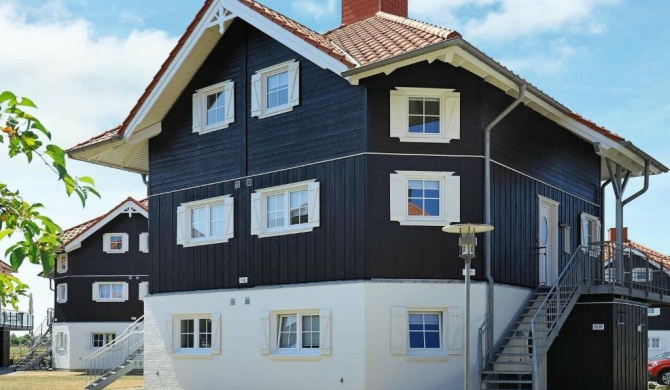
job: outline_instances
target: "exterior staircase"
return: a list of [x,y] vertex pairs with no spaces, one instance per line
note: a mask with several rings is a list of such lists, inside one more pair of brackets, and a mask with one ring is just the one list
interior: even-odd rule
[[143,369],[143,353],[144,347],[143,316],[125,329],[121,335],[93,353],[86,357],[86,371],[89,378],[89,383],[85,388],[86,390],[95,389],[102,389],[108,386],[121,377],[137,369]]
[[[480,328],[480,349],[481,389],[490,390],[512,389],[521,390],[539,390],[539,367],[545,358],[551,345],[582,293],[588,290],[589,282],[592,278],[587,275],[589,271],[588,252],[579,247],[553,286],[539,288],[532,293],[525,306],[521,309],[496,347],[482,352],[481,346],[487,344],[481,337],[491,330]],[[488,320],[483,327],[488,325]]]
[[14,364],[13,369],[16,371],[47,369],[51,369],[52,335],[53,309],[48,309],[46,317],[27,342],[15,350],[13,354]]

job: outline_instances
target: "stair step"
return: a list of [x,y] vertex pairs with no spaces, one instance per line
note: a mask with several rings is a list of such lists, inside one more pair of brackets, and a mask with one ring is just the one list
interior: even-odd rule
[[532,362],[520,361],[497,361],[492,364],[497,365],[533,365],[533,363]]
[[496,356],[512,356],[531,357],[532,359],[532,354],[530,353],[517,353],[505,352],[501,352],[499,353],[495,353]]
[[483,383],[487,383],[508,384],[531,384],[533,383],[532,379],[519,379],[515,380],[507,379],[486,379],[482,380]]
[[524,371],[501,371],[489,370],[486,370],[482,371],[482,374],[491,375],[527,375],[532,376],[532,372]]

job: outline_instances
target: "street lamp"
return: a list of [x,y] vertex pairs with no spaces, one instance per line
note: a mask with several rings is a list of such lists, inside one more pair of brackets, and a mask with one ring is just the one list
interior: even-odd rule
[[459,257],[463,258],[465,263],[465,310],[466,314],[465,321],[465,390],[470,390],[470,296],[470,271],[471,261],[475,256],[475,249],[477,244],[476,233],[482,233],[492,231],[495,227],[485,224],[469,224],[460,224],[445,226],[442,230],[447,233],[453,233],[460,234],[459,241],[460,252]]

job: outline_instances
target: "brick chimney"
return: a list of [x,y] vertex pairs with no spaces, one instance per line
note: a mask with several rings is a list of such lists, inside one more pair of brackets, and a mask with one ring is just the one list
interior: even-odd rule
[[342,0],[342,24],[351,24],[372,17],[379,11],[403,17],[408,17],[408,0]]
[[[623,243],[627,242],[629,241],[628,236],[628,228],[624,226],[622,234],[622,239]],[[616,241],[616,229],[614,228],[610,228],[609,231],[609,240],[612,241]]]

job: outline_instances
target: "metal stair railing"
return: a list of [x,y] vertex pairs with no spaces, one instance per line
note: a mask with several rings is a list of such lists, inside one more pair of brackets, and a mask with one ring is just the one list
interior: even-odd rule
[[143,353],[144,340],[143,323],[144,316],[142,316],[124,330],[119,337],[109,342],[104,346],[89,355],[85,358],[86,364],[86,374],[89,379],[89,384],[86,388],[91,388],[94,382],[101,378],[126,361]]
[[47,314],[45,318],[41,323],[37,329],[33,331],[29,340],[20,346],[13,352],[12,357],[15,366],[23,370],[29,369],[33,366],[40,356],[46,356],[51,350],[51,344],[52,326],[54,315],[54,309],[47,309]]
[[543,301],[538,307],[531,321],[533,369],[533,389],[538,390],[539,366],[543,360],[551,344],[558,334],[559,330],[569,315],[581,294],[590,282],[589,269],[587,265],[589,250],[581,245],[574,254]]

